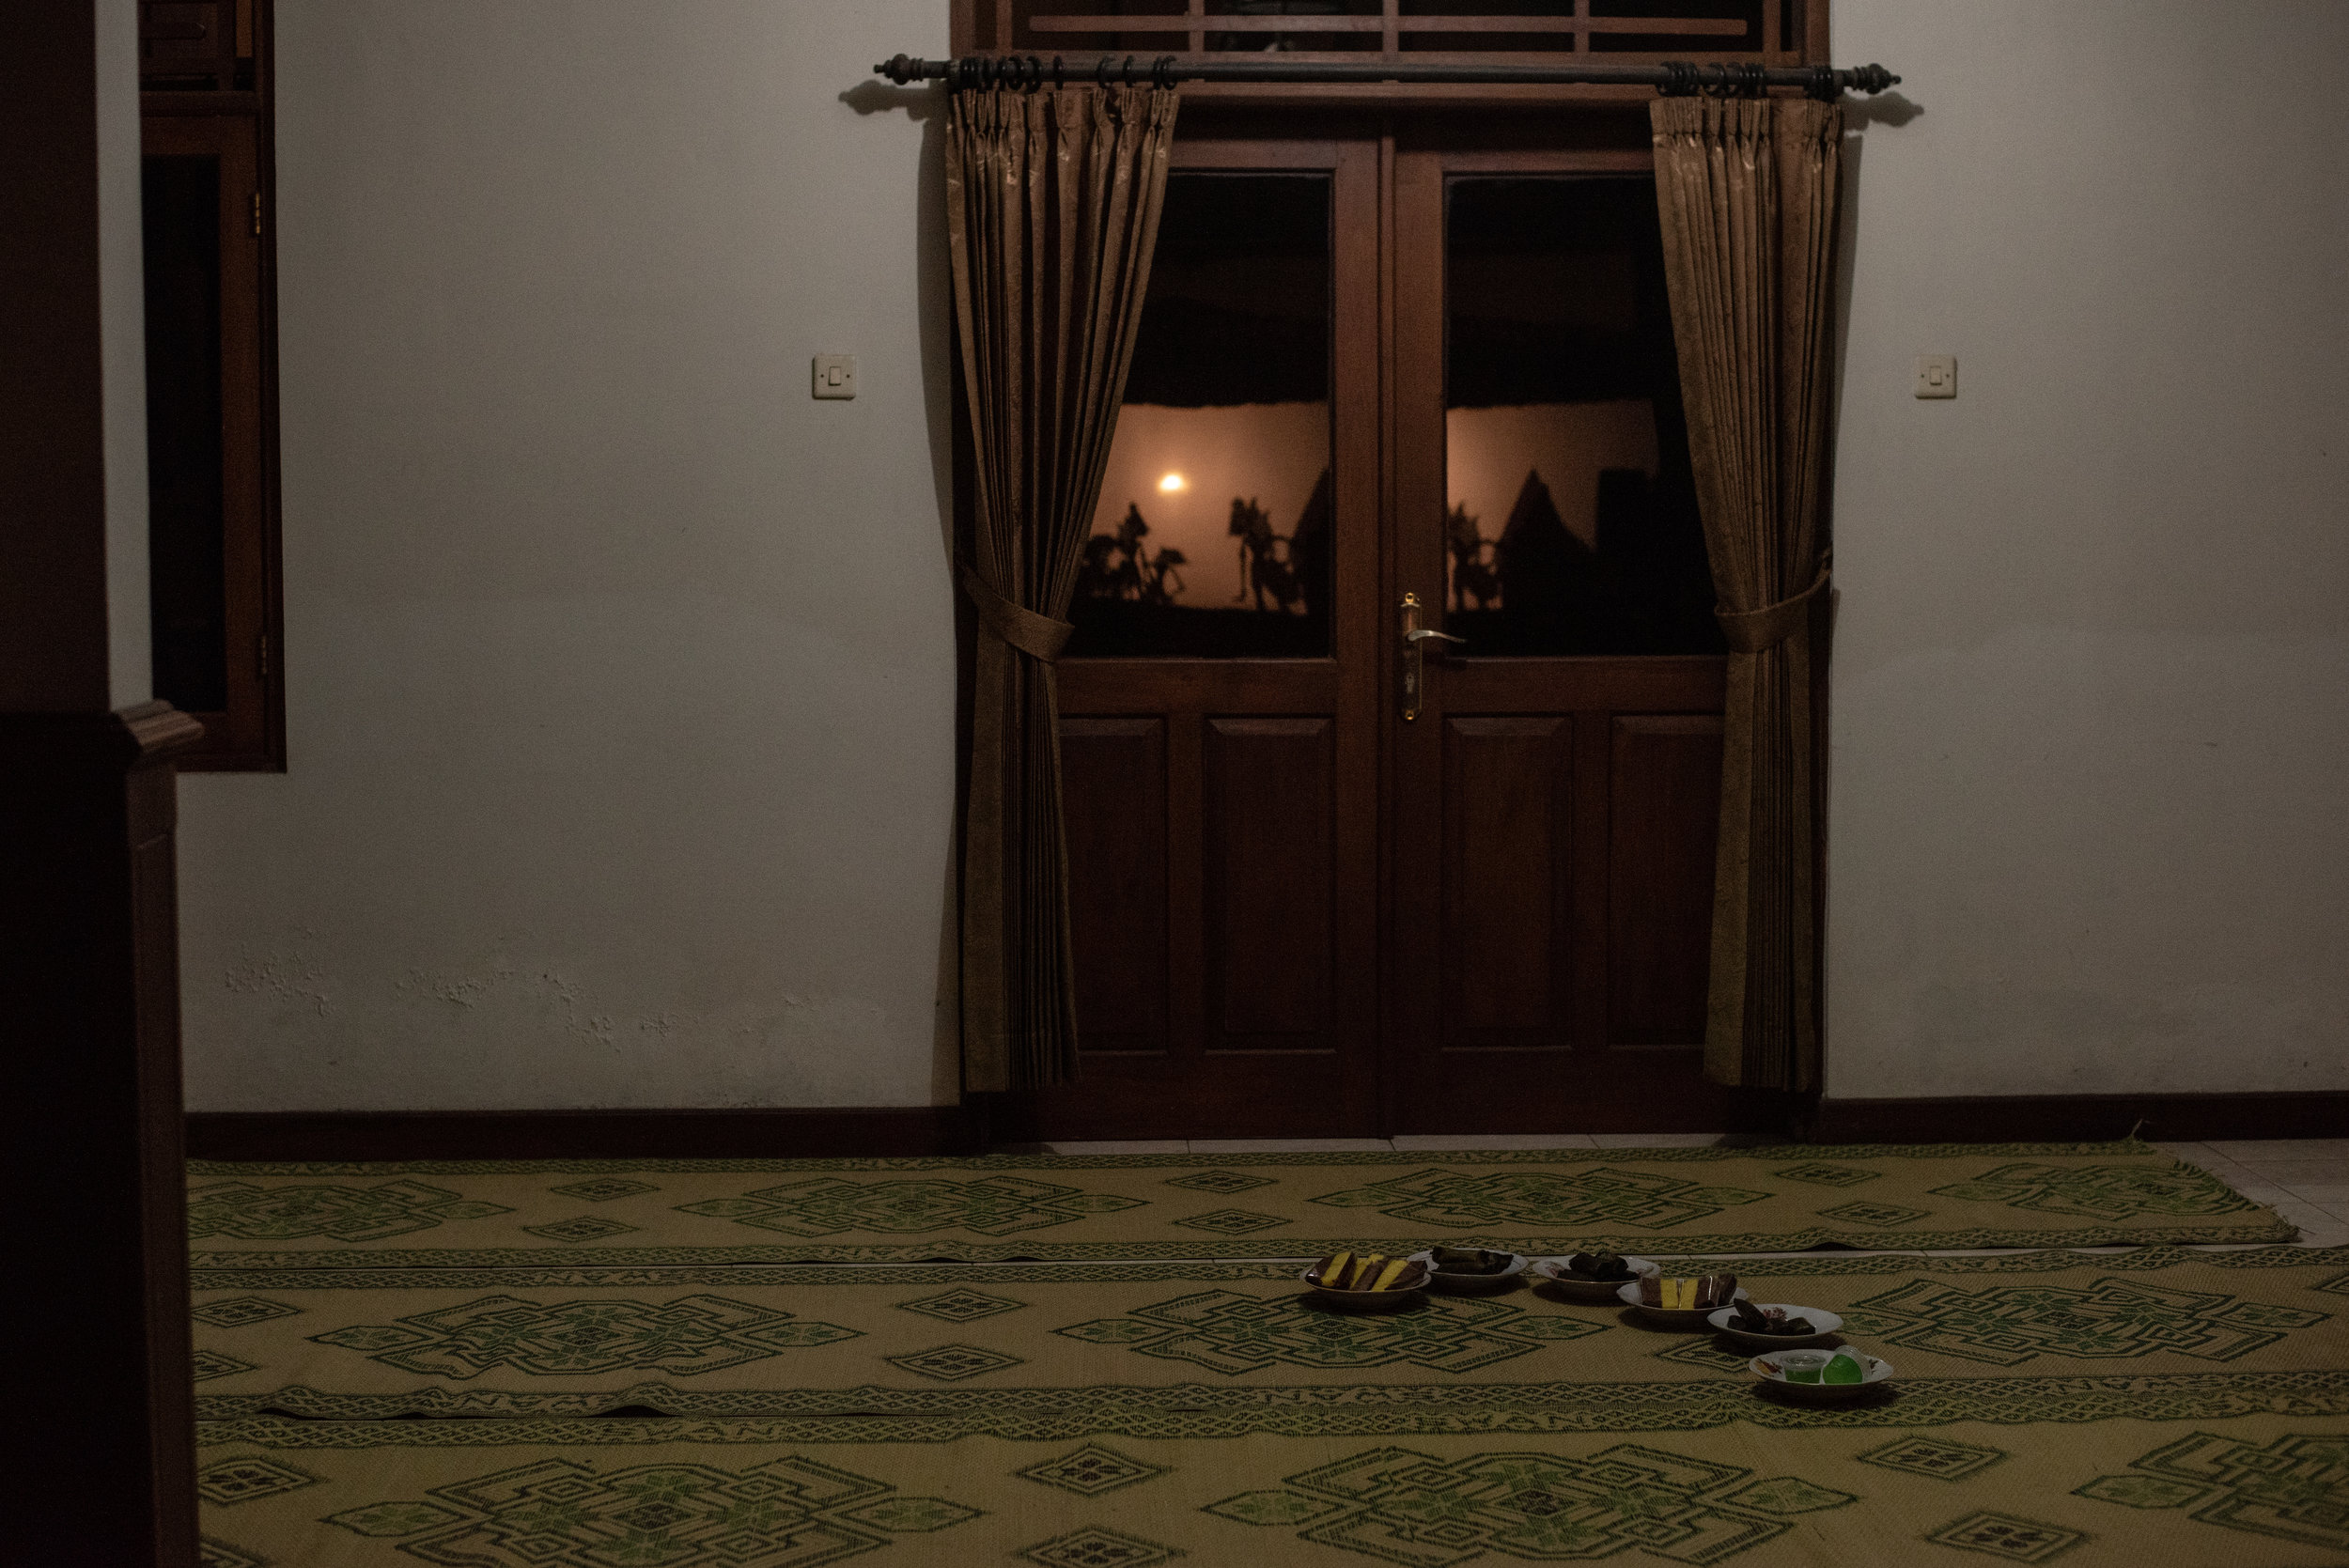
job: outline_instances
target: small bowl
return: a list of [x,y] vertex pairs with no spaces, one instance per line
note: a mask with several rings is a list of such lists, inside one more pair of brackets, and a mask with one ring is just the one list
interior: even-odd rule
[[1623,1260],[1633,1270],[1635,1280],[1627,1281],[1580,1280],[1556,1272],[1564,1266],[1564,1257],[1541,1258],[1531,1265],[1530,1273],[1539,1282],[1565,1299],[1596,1304],[1616,1300],[1624,1283],[1637,1284],[1638,1278],[1660,1275],[1660,1265],[1644,1259],[1627,1256]]
[[1807,1318],[1817,1330],[1812,1335],[1774,1335],[1748,1330],[1735,1325],[1733,1309],[1725,1307],[1713,1310],[1706,1320],[1714,1329],[1741,1346],[1757,1350],[1771,1351],[1818,1345],[1837,1333],[1843,1324],[1840,1315],[1826,1311],[1781,1303],[1753,1303],[1757,1308],[1781,1310],[1790,1317]]
[[1861,1397],[1887,1385],[1894,1372],[1890,1362],[1860,1354],[1866,1379],[1859,1384],[1797,1383],[1787,1381],[1781,1369],[1787,1365],[1824,1364],[1833,1352],[1814,1348],[1777,1351],[1751,1358],[1748,1367],[1755,1376],[1788,1398],[1805,1403],[1832,1404]]
[[1527,1267],[1528,1260],[1521,1254],[1509,1253],[1506,1266],[1498,1271],[1487,1273],[1459,1273],[1440,1270],[1435,1267],[1433,1250],[1429,1250],[1410,1254],[1408,1261],[1421,1265],[1434,1288],[1450,1294],[1493,1294],[1515,1288]]
[[1406,1273],[1411,1283],[1395,1285],[1382,1291],[1336,1289],[1320,1283],[1313,1266],[1300,1271],[1300,1279],[1311,1287],[1313,1297],[1336,1310],[1360,1312],[1397,1312],[1424,1296],[1431,1271],[1420,1264],[1415,1274]]
[[[1712,1307],[1687,1309],[1667,1309],[1643,1303],[1641,1298],[1640,1281],[1622,1283],[1617,1293],[1617,1299],[1634,1308],[1650,1320],[1662,1326],[1691,1331],[1701,1331],[1708,1327],[1711,1314],[1722,1309]],[[1748,1298],[1748,1292],[1741,1285],[1733,1292],[1733,1300]]]

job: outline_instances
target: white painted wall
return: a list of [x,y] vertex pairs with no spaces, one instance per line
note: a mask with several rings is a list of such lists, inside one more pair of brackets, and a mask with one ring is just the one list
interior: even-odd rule
[[[183,935],[191,1104],[202,1109],[903,1104],[952,1097],[937,1013],[953,790],[951,597],[941,536],[944,340],[932,121],[839,96],[889,53],[945,51],[943,0],[700,0],[650,12],[631,0],[280,0],[280,183],[290,774],[183,783]],[[1860,130],[1836,504],[1839,583],[1828,954],[1831,1092],[1877,1095],[2349,1086],[2349,551],[2342,450],[2349,434],[2349,180],[2328,97],[2279,72],[2349,54],[2349,9],[2325,0],[1837,0],[1837,57],[1892,64],[1921,115]],[[855,403],[810,401],[806,356],[837,348],[862,356]],[[1961,397],[1914,400],[1914,355],[1956,352]]]
[[[182,784],[183,956],[189,1103],[198,1109],[926,1104],[941,1095],[938,1014],[954,763],[952,607],[941,520],[946,325],[934,132],[867,84],[871,63],[899,51],[945,54],[946,7],[921,0],[279,0],[279,236],[289,773],[189,777]],[[859,397],[812,401],[808,358],[820,349],[860,356]]]
[[[1837,465],[1828,1086],[1838,1096],[2349,1088],[2349,163],[2334,98],[2306,70],[2349,60],[2349,8],[2325,0],[1836,0],[1836,57],[1890,64],[1921,115],[1863,129]],[[1913,398],[1914,357],[1955,352],[1960,396],[1946,403]]]

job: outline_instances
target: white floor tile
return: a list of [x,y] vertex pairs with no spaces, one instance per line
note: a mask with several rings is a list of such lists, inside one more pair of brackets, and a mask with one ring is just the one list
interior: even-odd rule
[[2286,1160],[2317,1159],[2349,1159],[2349,1139],[2320,1139],[2316,1140],[2209,1141],[2206,1146],[2223,1157],[2248,1164],[2262,1164]]
[[2254,1173],[2259,1179],[2296,1188],[2304,1183],[2333,1186],[2349,1186],[2349,1159],[2300,1159],[2285,1161],[2245,1163],[2240,1167]]
[[1392,1148],[1402,1152],[1461,1152],[1489,1150],[1589,1150],[1598,1147],[1591,1135],[1563,1134],[1545,1135],[1489,1134],[1478,1136],[1427,1135],[1400,1135],[1392,1140]]
[[1383,1152],[1392,1150],[1392,1144],[1384,1139],[1332,1139],[1199,1140],[1189,1141],[1189,1153],[1210,1155],[1235,1155],[1305,1152]]
[[2309,1203],[2336,1216],[2349,1214],[2349,1183],[2288,1181],[2279,1184],[2295,1200]]

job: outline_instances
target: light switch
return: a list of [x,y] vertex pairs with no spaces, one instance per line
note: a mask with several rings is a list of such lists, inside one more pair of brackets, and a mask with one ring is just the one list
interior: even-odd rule
[[813,360],[813,396],[819,399],[850,399],[856,396],[856,360],[853,355],[839,353],[817,353]]
[[1953,398],[1956,395],[1956,360],[1954,355],[1927,355],[1918,358],[1915,396],[1920,398]]

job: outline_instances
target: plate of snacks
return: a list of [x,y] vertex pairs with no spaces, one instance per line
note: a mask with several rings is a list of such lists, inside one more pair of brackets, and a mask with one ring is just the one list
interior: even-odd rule
[[1460,1249],[1439,1246],[1411,1254],[1408,1261],[1421,1264],[1430,1271],[1432,1282],[1436,1289],[1457,1294],[1493,1293],[1514,1287],[1528,1265],[1524,1255],[1481,1249]]
[[1667,1327],[1694,1330],[1706,1328],[1711,1312],[1744,1297],[1746,1294],[1737,1284],[1736,1276],[1728,1273],[1670,1278],[1658,1274],[1643,1276],[1618,1288],[1618,1299],[1635,1308],[1651,1320]]
[[1605,1302],[1617,1299],[1623,1284],[1660,1273],[1658,1265],[1645,1259],[1613,1254],[1579,1252],[1569,1256],[1544,1258],[1533,1264],[1530,1272],[1539,1281],[1568,1299],[1589,1302]]
[[1793,1399],[1815,1403],[1829,1403],[1859,1397],[1888,1383],[1893,1371],[1890,1363],[1844,1346],[1830,1350],[1819,1348],[1781,1350],[1754,1357],[1748,1365],[1754,1374]]
[[1398,1310],[1422,1297],[1431,1275],[1425,1265],[1408,1258],[1391,1258],[1383,1254],[1341,1251],[1304,1270],[1300,1277],[1314,1291],[1315,1297],[1329,1305],[1345,1311],[1376,1312]]
[[1837,1314],[1821,1310],[1787,1304],[1766,1304],[1741,1298],[1710,1313],[1707,1320],[1711,1327],[1735,1343],[1755,1349],[1769,1350],[1813,1343],[1840,1330],[1843,1320]]

